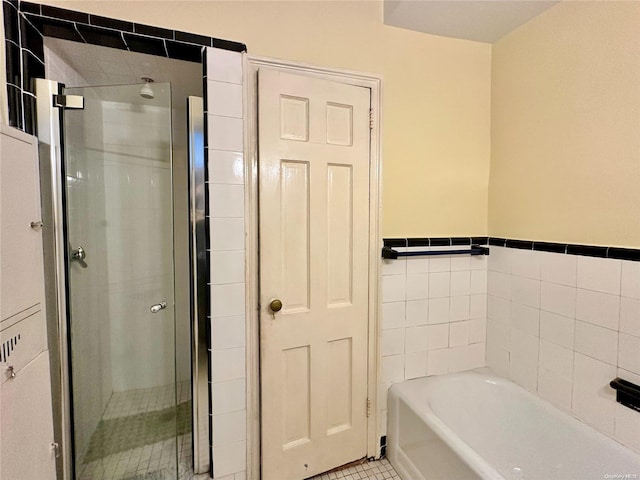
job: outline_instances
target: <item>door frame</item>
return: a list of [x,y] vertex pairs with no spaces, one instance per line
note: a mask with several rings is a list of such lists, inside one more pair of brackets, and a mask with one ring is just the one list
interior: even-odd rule
[[369,165],[369,280],[367,394],[369,399],[367,425],[367,457],[380,457],[378,410],[378,382],[380,374],[379,347],[379,276],[380,264],[379,253],[381,233],[381,172],[382,148],[381,138],[382,126],[382,76],[378,75],[328,67],[320,67],[304,63],[243,54],[244,135],[246,263],[246,346],[247,378],[246,382],[247,410],[247,479],[259,480],[261,475],[260,346],[259,321],[259,234],[258,199],[257,72],[260,67],[267,67],[289,73],[308,76],[361,87],[369,88],[371,92],[371,118]]

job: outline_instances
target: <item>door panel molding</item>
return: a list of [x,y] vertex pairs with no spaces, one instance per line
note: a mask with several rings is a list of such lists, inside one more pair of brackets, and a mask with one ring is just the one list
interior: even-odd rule
[[[297,62],[246,55],[243,58],[244,114],[245,184],[246,253],[247,317],[247,478],[251,480],[260,480],[260,391],[259,282],[258,236],[259,232],[258,203],[257,122],[257,72],[260,67],[267,67],[285,72],[319,78],[371,89],[371,115],[369,181],[369,251],[368,347],[368,362],[367,371],[370,414],[367,420],[367,456],[376,457],[380,456],[378,411],[379,345],[379,268],[378,249],[381,236],[381,163],[382,153],[381,136],[382,76],[374,74],[315,66]],[[333,116],[338,127],[345,116],[344,108],[337,104]],[[332,141],[338,144],[351,141],[338,128]]]

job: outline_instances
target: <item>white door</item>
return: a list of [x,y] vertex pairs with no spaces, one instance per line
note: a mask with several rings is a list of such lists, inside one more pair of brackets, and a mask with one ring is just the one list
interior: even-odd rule
[[[263,480],[300,480],[366,456],[368,288],[370,89],[262,68],[258,74],[259,137],[260,243],[262,474]],[[271,308],[273,298],[282,301],[282,309],[275,314]]]

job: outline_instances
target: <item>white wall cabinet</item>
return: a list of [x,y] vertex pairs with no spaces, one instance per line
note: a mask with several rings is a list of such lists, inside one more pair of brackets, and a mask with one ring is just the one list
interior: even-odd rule
[[55,462],[50,375],[44,304],[44,288],[42,230],[37,223],[41,220],[37,138],[3,125],[0,128],[0,450],[0,478],[15,480],[55,480]]
[[35,138],[18,131],[7,132],[10,128],[6,127],[2,131],[1,145],[0,184],[1,225],[0,254],[1,283],[0,290],[0,318],[4,320],[42,301],[43,295],[43,265],[41,228],[31,228],[30,222],[40,221],[39,176],[37,157],[37,143]]
[[9,480],[55,479],[55,452],[51,445],[53,441],[53,429],[51,413],[50,386],[50,377],[48,352],[41,353],[26,366],[17,373],[15,378],[7,381],[0,388],[0,408],[1,422],[0,449],[2,453],[0,468],[0,478]]

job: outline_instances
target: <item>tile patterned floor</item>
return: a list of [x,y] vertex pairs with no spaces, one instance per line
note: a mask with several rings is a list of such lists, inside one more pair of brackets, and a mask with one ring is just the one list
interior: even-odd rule
[[[112,454],[87,463],[80,462],[78,480],[176,480],[176,438],[170,438]],[[160,411],[174,405],[176,400],[173,386],[160,387],[113,393],[103,415],[103,421]],[[208,480],[208,475],[195,475],[192,470],[191,434],[177,436],[177,448],[179,463],[177,467],[179,480]],[[190,382],[180,382],[177,386],[177,398],[179,404],[191,400]]]
[[323,474],[309,480],[337,480],[341,479],[346,480],[401,480],[401,478],[387,459],[385,458],[379,460],[367,462],[363,464],[352,466],[341,470]]
[[[176,462],[176,440],[172,438],[109,455],[88,463],[80,463],[79,480],[175,480]],[[159,411],[173,406],[175,401],[173,386],[168,386],[122,392],[114,392],[103,414],[103,421]],[[353,466],[314,477],[309,480],[401,480],[387,459],[382,459]],[[192,471],[191,434],[177,436],[178,466],[178,480],[209,480],[209,474],[196,475]],[[178,403],[189,401],[191,395],[189,382],[182,382],[177,385],[177,397]]]

